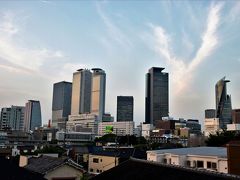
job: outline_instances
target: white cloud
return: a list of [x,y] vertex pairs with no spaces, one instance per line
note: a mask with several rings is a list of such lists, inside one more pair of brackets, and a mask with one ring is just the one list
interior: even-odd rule
[[38,71],[41,66],[46,62],[50,60],[57,59],[65,57],[64,56],[63,52],[59,51],[60,50],[55,51],[45,48],[35,49],[27,47],[24,47],[18,43],[18,38],[22,36],[17,36],[19,32],[20,26],[15,22],[18,17],[17,16],[17,15],[12,12],[3,12],[2,14],[1,12],[2,18],[0,18],[0,55],[1,61],[5,61],[5,63],[9,63],[8,68],[6,68],[6,65],[1,64],[0,68],[10,69],[11,64],[16,66],[11,68],[17,70],[17,68],[21,69],[17,72],[21,72],[22,70],[21,68],[24,68],[36,71]]
[[[164,29],[163,27],[159,26],[152,26],[154,34],[155,40],[155,50],[164,58],[168,65],[170,69],[172,77],[173,84],[173,88],[175,93],[181,93],[191,81],[194,75],[194,73],[198,67],[207,57],[211,55],[218,44],[218,38],[216,34],[220,19],[220,12],[223,5],[221,2],[217,4],[212,4],[210,8],[206,25],[206,28],[202,35],[202,42],[194,58],[188,64],[185,59],[181,59],[172,53],[171,46],[171,38]],[[191,74],[191,76],[188,75]]]
[[103,21],[103,22],[107,28],[107,30],[109,33],[110,38],[122,46],[126,48],[132,47],[133,45],[132,43],[127,36],[123,33],[121,29],[114,24],[111,19],[107,16],[103,10],[102,5],[102,3],[97,3],[96,5],[97,11],[99,15]]

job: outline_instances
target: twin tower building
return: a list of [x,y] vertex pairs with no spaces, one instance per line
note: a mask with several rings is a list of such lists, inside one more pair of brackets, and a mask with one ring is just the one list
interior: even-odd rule
[[80,69],[73,73],[73,79],[72,83],[63,81],[58,83],[54,84],[53,92],[52,111],[52,126],[57,127],[61,127],[66,121],[69,115],[73,116],[81,114],[92,114],[96,115],[99,121],[101,121],[105,112],[105,98],[106,80],[106,76],[105,71],[99,68],[93,68],[92,70],[84,69]]

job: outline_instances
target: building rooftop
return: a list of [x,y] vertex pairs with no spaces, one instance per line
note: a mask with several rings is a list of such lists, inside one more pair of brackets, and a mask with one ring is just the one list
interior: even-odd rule
[[5,180],[20,180],[18,179],[25,180],[45,180],[47,179],[43,178],[43,175],[36,172],[32,172],[24,168],[19,167],[17,163],[18,163],[13,160],[9,160],[3,157],[0,157],[0,166],[1,172],[0,179]]
[[132,158],[129,160],[124,162],[119,165],[100,174],[92,178],[94,180],[106,179],[123,180],[135,179],[139,180],[143,180],[148,179],[148,180],[157,179],[161,179],[174,180],[178,179],[197,180],[214,180],[235,179],[239,179],[240,177],[238,176],[221,173],[208,171],[206,170],[200,170],[171,165],[162,164],[154,162]]
[[72,161],[68,158],[66,157],[58,158],[47,156],[41,156],[39,157],[33,157],[29,158],[28,163],[28,165],[24,166],[24,168],[33,172],[36,172],[41,174],[45,174],[50,171],[65,164],[67,164],[83,171],[85,170],[81,169],[80,165],[77,164]]
[[190,148],[185,148],[171,149],[157,150],[151,151],[147,151],[148,154],[150,152],[159,154],[170,153],[178,155],[191,155],[208,156],[216,156],[224,158],[227,158],[227,149],[224,147],[194,147]]

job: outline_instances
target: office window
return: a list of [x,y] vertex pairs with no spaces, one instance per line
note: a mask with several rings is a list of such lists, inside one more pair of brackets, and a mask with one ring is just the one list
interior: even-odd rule
[[96,163],[100,162],[99,161],[99,159],[97,158],[93,158],[93,162]]

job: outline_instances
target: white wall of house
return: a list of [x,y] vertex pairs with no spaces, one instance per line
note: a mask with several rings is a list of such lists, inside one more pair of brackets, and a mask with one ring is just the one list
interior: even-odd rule
[[228,171],[227,158],[222,158],[215,156],[210,156],[190,155],[178,155],[169,153],[159,154],[152,152],[147,152],[147,160],[162,163],[170,164],[188,167],[197,168],[202,168],[206,169],[220,172],[224,173],[228,173]]
[[45,178],[49,180],[52,180],[54,178],[63,178],[61,179],[68,178],[75,178],[75,180],[80,180],[83,175],[83,173],[79,170],[70,166],[65,164],[66,165],[63,165],[58,168],[54,169],[54,170],[47,173],[44,177]]

